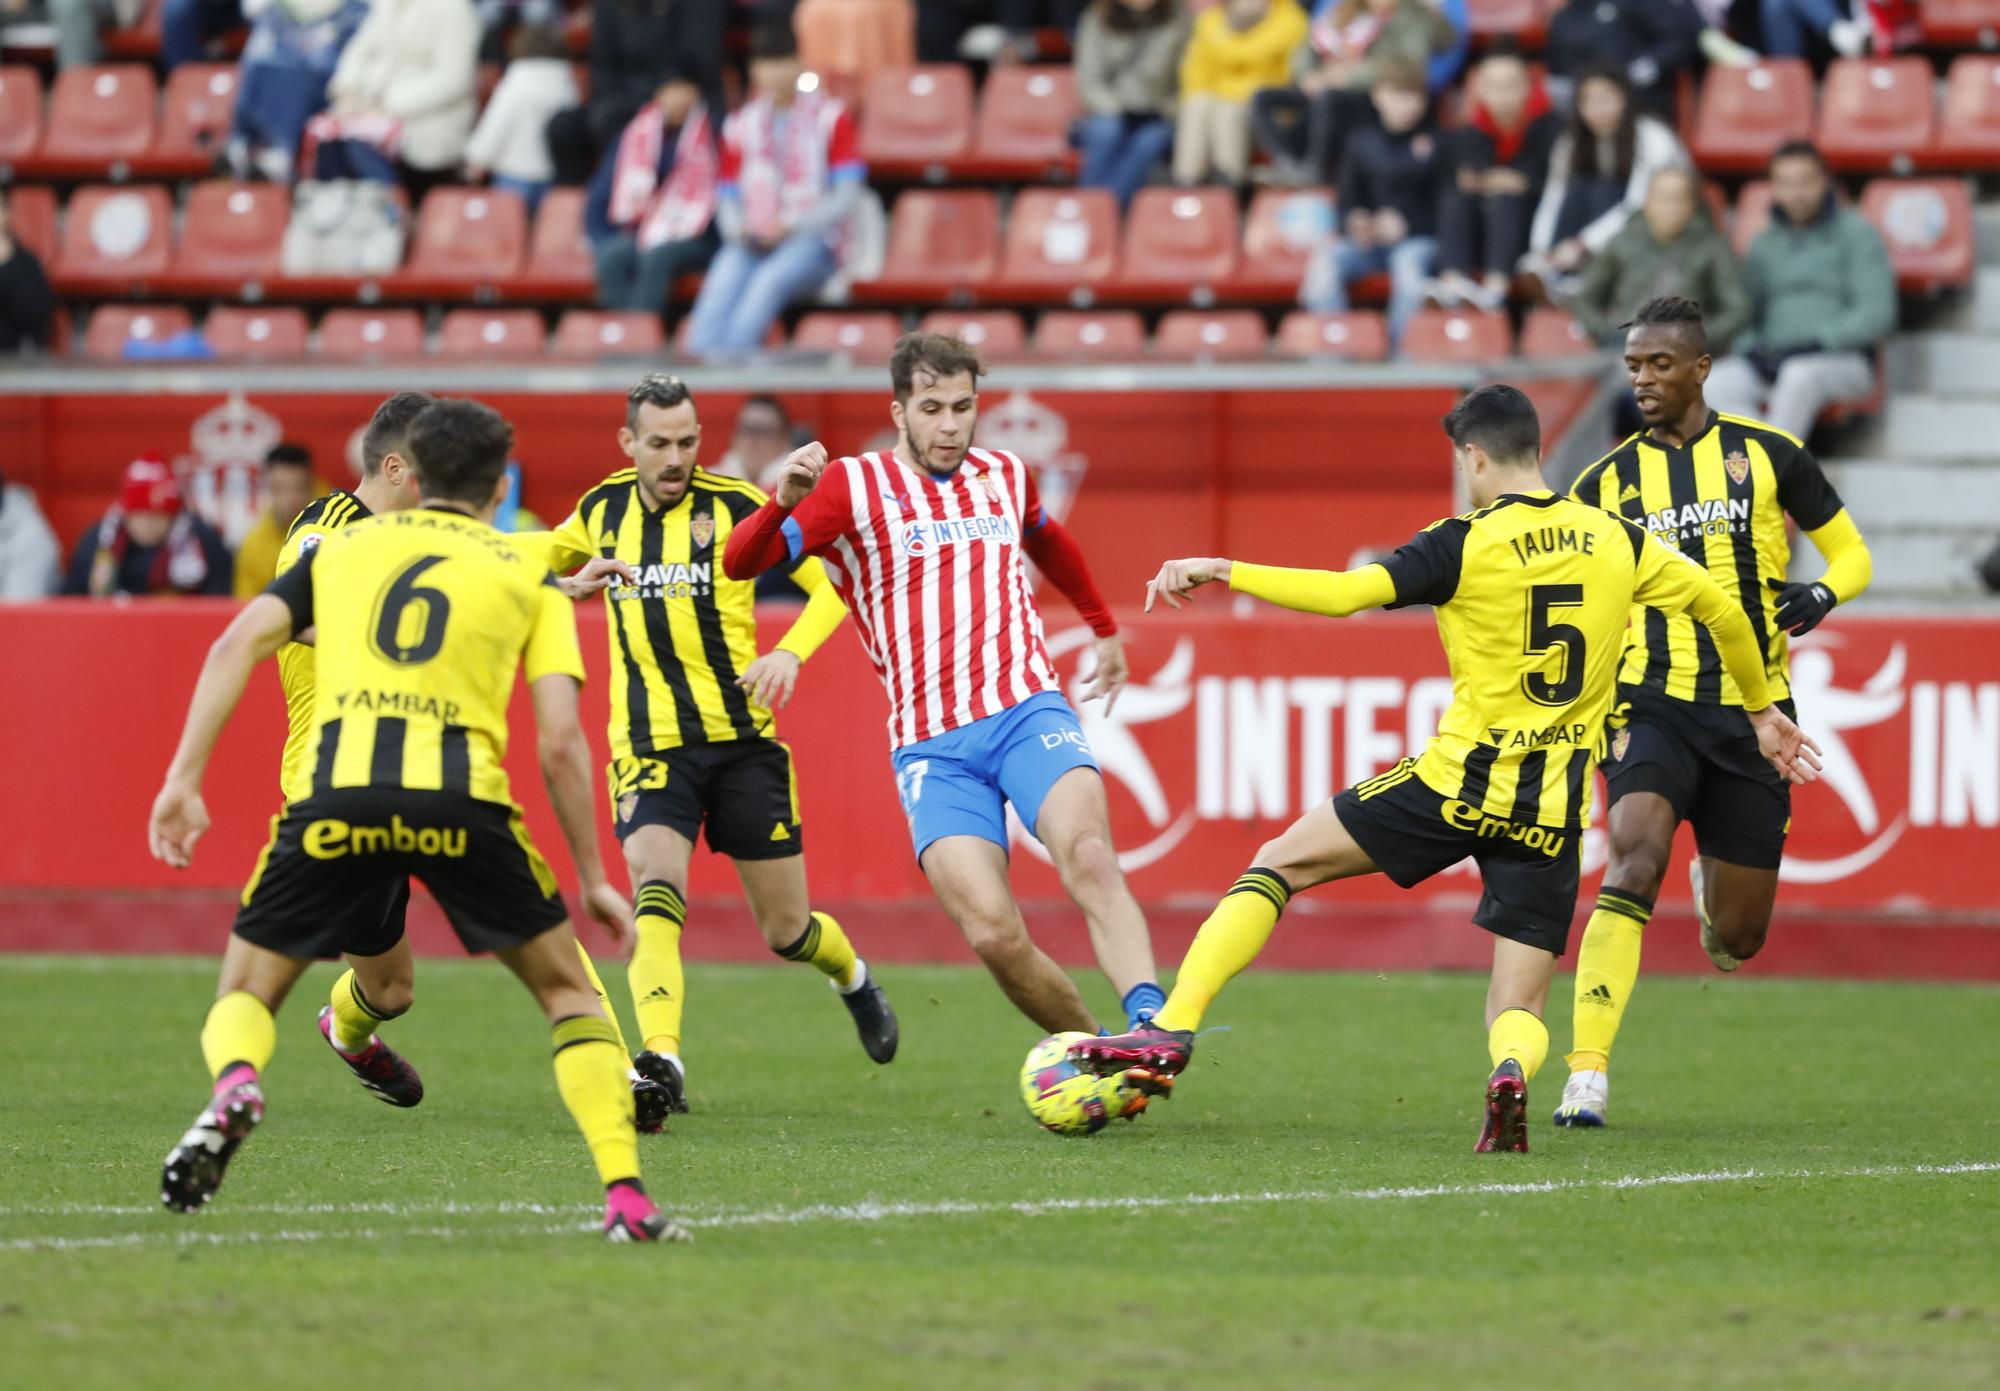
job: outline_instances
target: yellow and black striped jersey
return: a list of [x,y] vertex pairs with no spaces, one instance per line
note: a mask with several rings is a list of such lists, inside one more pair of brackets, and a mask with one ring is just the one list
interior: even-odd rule
[[[1708,570],[1727,595],[1742,606],[1764,656],[1773,699],[1789,696],[1787,633],[1775,622],[1776,597],[1766,581],[1785,579],[1791,556],[1786,514],[1807,531],[1816,531],[1842,512],[1842,502],[1802,440],[1751,418],[1711,413],[1706,430],[1682,447],[1667,446],[1642,433],[1631,437],[1580,475],[1571,495],[1633,521]],[[1741,694],[1722,666],[1712,635],[1685,615],[1673,616],[1651,608],[1634,610],[1619,677],[1624,684],[1699,703],[1742,705]]]
[[1597,749],[1616,687],[1615,675],[1629,612],[1636,601],[1676,613],[1693,606],[1712,618],[1727,602],[1707,573],[1618,516],[1547,491],[1506,495],[1487,508],[1433,524],[1383,562],[1395,589],[1394,606],[1432,604],[1453,679],[1453,701],[1415,765],[1416,774],[1434,791],[1492,817],[1523,824],[1576,828],[1587,821]]
[[518,668],[532,681],[553,674],[584,678],[573,606],[539,556],[481,521],[449,508],[428,506],[353,523],[325,537],[269,587],[291,608],[294,634],[316,627],[309,793],[356,787],[442,790],[512,805],[503,762],[508,736],[507,712]]
[[[310,791],[310,751],[314,727],[314,654],[311,646],[289,642],[278,655],[281,686],[287,708],[288,732],[281,763],[281,791],[287,803],[301,799]],[[355,494],[339,489],[310,503],[292,523],[278,556],[275,575],[284,575],[303,555],[310,554],[328,534],[373,514]]]

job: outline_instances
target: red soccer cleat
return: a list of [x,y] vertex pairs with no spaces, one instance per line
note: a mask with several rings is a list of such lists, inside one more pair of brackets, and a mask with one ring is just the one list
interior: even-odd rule
[[1526,1129],[1527,1086],[1518,1063],[1510,1059],[1501,1064],[1490,1077],[1486,1095],[1486,1113],[1484,1125],[1475,1149],[1475,1153],[1510,1152],[1526,1153],[1528,1149]]
[[1089,1038],[1073,1044],[1067,1051],[1067,1059],[1080,1070],[1099,1076],[1109,1076],[1135,1069],[1146,1074],[1169,1078],[1181,1072],[1191,1059],[1195,1034],[1188,1030],[1169,1030],[1146,1024],[1129,1033]]

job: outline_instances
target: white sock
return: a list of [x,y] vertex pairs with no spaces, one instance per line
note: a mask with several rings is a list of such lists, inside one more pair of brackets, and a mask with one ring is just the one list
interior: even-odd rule
[[863,988],[868,983],[868,973],[865,961],[857,955],[850,983],[843,985],[839,982],[830,978],[828,984],[842,995],[849,995]]

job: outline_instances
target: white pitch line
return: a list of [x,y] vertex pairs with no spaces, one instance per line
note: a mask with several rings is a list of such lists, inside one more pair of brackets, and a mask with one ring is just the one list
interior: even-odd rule
[[[1438,1198],[1530,1196],[1575,1191],[1624,1191],[1756,1181],[1814,1181],[1906,1177],[1942,1177],[2000,1172],[2000,1161],[1964,1161],[1939,1164],[1897,1165],[1828,1170],[1722,1170],[1522,1182],[1145,1196],[1089,1197],[1010,1201],[865,1202],[747,1210],[674,1211],[678,1220],[692,1229],[722,1229],[985,1215],[1045,1216],[1062,1214],[1251,1205],[1397,1201]],[[593,1230],[596,1208],[588,1204],[375,1202],[371,1203],[230,1206],[226,1211],[243,1214],[344,1216],[349,1215],[574,1215],[571,1221],[505,1228],[439,1226],[388,1230],[351,1229],[256,1232],[149,1231],[84,1237],[61,1234],[0,1240],[0,1251],[96,1249],[158,1244],[191,1245],[277,1244],[351,1238],[420,1237],[439,1239],[557,1234]],[[54,1205],[0,1209],[0,1216],[116,1216],[160,1213],[151,1206]]]

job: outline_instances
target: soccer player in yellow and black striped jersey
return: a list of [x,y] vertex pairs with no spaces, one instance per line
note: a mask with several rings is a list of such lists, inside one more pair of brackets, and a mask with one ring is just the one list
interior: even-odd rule
[[1565,947],[1579,882],[1578,842],[1588,818],[1591,766],[1610,701],[1628,611],[1635,598],[1702,623],[1744,691],[1745,725],[1775,766],[1802,780],[1813,775],[1799,731],[1771,701],[1749,623],[1711,578],[1628,521],[1551,493],[1541,478],[1539,425],[1532,403],[1515,388],[1496,384],[1470,394],[1445,420],[1457,465],[1478,511],[1432,525],[1382,563],[1340,573],[1280,569],[1220,559],[1172,560],[1148,589],[1171,604],[1212,580],[1292,609],[1343,617],[1369,608],[1432,604],[1453,678],[1453,701],[1423,753],[1313,809],[1265,846],[1201,929],[1152,1028],[1076,1044],[1069,1057],[1099,1074],[1137,1068],[1177,1073],[1191,1057],[1193,1034],[1218,990],[1258,954],[1291,896],[1314,885],[1379,871],[1409,888],[1469,856],[1478,862],[1485,892],[1472,920],[1497,937],[1486,1012],[1492,1065],[1480,1151],[1525,1149],[1526,1085],[1547,1053],[1548,1033],[1540,1017],[1555,964]]
[[[1708,632],[1679,617],[1647,607],[1635,609],[1619,673],[1619,700],[1603,765],[1608,785],[1610,855],[1602,890],[1578,951],[1569,1082],[1555,1117],[1557,1125],[1601,1127],[1608,1107],[1608,1057],[1639,972],[1641,934],[1659,894],[1679,823],[1692,823],[1697,854],[1689,866],[1703,946],[1720,970],[1731,971],[1762,947],[1770,923],[1790,816],[1790,786],[1761,760],[1741,724],[1744,691],[1723,664]],[[1804,442],[1770,425],[1710,410],[1703,396],[1710,360],[1699,305],[1670,297],[1643,305],[1628,330],[1624,363],[1646,428],[1581,474],[1572,495],[1628,519],[1707,570],[1752,626],[1770,692],[1791,714],[1787,635],[1809,632],[1839,603],[1856,597],[1870,581],[1873,562],[1856,526]],[[1789,517],[1828,561],[1825,576],[1811,583],[1789,583]]]
[[[866,1052],[878,1064],[894,1058],[898,1040],[897,1017],[836,919],[809,905],[795,778],[789,749],[776,736],[773,710],[789,700],[800,666],[845,618],[845,610],[817,559],[805,558],[790,573],[810,597],[804,611],[772,653],[757,654],[754,581],[728,579],[720,563],[729,531],[766,500],[754,485],[699,469],[701,426],[693,398],[679,379],[654,373],[632,388],[618,442],[632,464],[591,489],[551,536],[549,563],[559,573],[593,557],[628,565],[632,581],[606,589],[612,680],[610,794],[636,898],[638,942],[627,974],[644,1043],[634,1070],[668,1092],[667,1109],[686,1110],[682,1039],[684,976],[680,954],[690,859],[697,835],[734,862],[753,915],[771,949],[785,959],[811,964],[824,974],[849,1009]],[[641,1093],[640,1129],[656,1129],[665,1116]]]
[[216,743],[258,662],[310,629],[315,633],[313,731],[306,795],[288,803],[243,895],[201,1042],[215,1085],[210,1101],[164,1164],[161,1199],[173,1210],[194,1211],[211,1199],[235,1153],[264,1115],[260,1076],[276,1046],[274,1013],[307,965],[380,925],[385,897],[410,875],[425,881],[469,951],[495,951],[524,981],[553,1024],[557,1084],[591,1151],[606,1192],[606,1235],[623,1242],[681,1235],[643,1192],[623,1048],[585,974],[554,875],[525,832],[502,765],[515,672],[524,671],[535,710],[543,775],[582,883],[584,908],[620,942],[631,935],[630,905],[606,880],[598,855],[588,745],[576,717],[581,663],[572,604],[543,563],[489,525],[504,493],[512,430],[497,414],[471,401],[438,401],[424,408],[406,434],[423,490],[420,506],[337,529],[246,605],[209,653],[148,829],[154,855],[184,867],[208,822],[199,787]]

